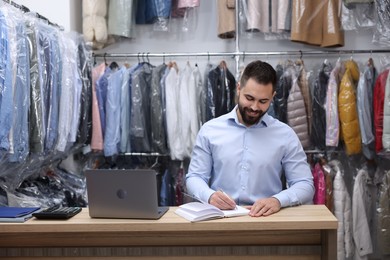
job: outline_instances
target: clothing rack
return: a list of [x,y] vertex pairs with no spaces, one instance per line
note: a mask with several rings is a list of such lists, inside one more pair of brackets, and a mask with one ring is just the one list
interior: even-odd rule
[[[4,0],[2,1],[20,10],[24,13],[28,13],[31,12],[30,9],[23,5],[20,5],[14,2],[15,1],[8,0]],[[47,18],[36,12],[33,12],[37,18],[44,20],[50,25],[54,26],[60,29],[60,30],[64,30],[65,29],[61,26],[57,24],[52,22]]]
[[132,57],[136,58],[167,57],[197,57],[204,56],[208,57],[215,56],[223,56],[227,57],[231,56],[233,58],[237,56],[241,57],[252,56],[285,56],[283,55],[292,56],[313,56],[334,55],[357,54],[363,54],[386,53],[390,53],[390,49],[384,49],[382,50],[332,50],[310,51],[303,51],[299,50],[289,51],[278,51],[256,52],[246,51],[224,52],[193,52],[171,53],[167,52],[159,53],[142,52],[136,53],[92,53],[93,57],[99,57],[104,58],[108,57],[115,58],[125,58]]

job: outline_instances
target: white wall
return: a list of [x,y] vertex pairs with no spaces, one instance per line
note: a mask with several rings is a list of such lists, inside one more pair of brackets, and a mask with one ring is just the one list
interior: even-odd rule
[[30,0],[12,0],[16,3],[28,7],[31,11],[36,12],[43,16],[47,18],[52,22],[57,24],[63,27],[65,31],[73,31],[82,32],[82,21],[81,17],[82,13],[82,1],[80,0]]

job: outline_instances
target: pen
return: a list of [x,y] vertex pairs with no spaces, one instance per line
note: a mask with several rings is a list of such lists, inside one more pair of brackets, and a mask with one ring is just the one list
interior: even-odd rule
[[[230,198],[232,198],[230,196],[221,189],[218,190],[220,191],[225,195]],[[235,209],[238,209],[237,204],[235,204]],[[232,200],[234,201],[233,198]]]

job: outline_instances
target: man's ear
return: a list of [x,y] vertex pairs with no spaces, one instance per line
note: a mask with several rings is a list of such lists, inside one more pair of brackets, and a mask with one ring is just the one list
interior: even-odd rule
[[237,92],[240,91],[241,88],[240,83],[239,81],[237,84]]

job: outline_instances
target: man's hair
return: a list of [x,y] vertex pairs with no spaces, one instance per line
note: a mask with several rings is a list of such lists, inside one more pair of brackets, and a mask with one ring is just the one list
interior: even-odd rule
[[243,72],[241,77],[240,82],[241,87],[244,87],[249,79],[251,78],[257,82],[257,83],[266,85],[267,84],[272,83],[273,89],[274,92],[276,88],[276,83],[277,79],[276,72],[273,67],[269,64],[265,62],[260,61],[259,59],[248,64],[245,68]]

